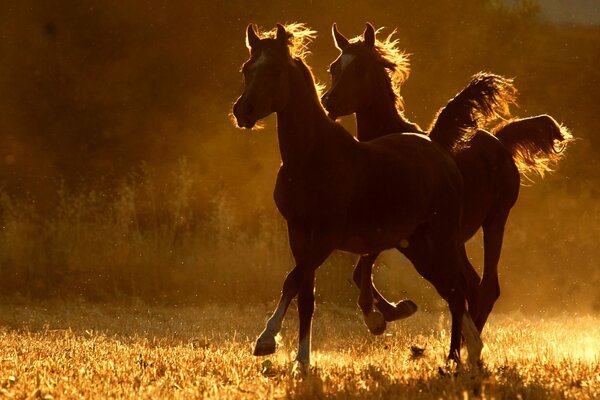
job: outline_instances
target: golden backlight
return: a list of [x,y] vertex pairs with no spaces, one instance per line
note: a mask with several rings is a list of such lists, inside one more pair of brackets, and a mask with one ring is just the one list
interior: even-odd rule
[[[539,8],[550,1],[333,1],[251,0],[246,2],[162,1],[33,0],[0,5],[0,398],[128,397],[133,398],[309,398],[600,399],[600,120],[598,112],[600,93],[600,25],[548,22]],[[318,271],[316,283],[317,307],[313,330],[314,374],[302,382],[289,378],[297,328],[293,305],[282,330],[282,348],[273,357],[253,358],[251,346],[292,262],[285,225],[271,198],[280,161],[275,117],[263,119],[261,132],[245,132],[233,126],[230,108],[245,86],[239,68],[249,55],[243,38],[249,22],[266,29],[291,21],[301,22],[318,32],[305,59],[322,86],[331,83],[326,67],[339,55],[330,34],[333,21],[344,32],[361,33],[367,21],[384,28],[376,35],[383,40],[391,33],[410,64],[411,75],[399,80],[405,116],[423,127],[480,70],[513,78],[519,93],[511,115],[522,118],[547,113],[575,137],[554,171],[525,181],[507,223],[499,266],[500,295],[483,334],[484,373],[473,377],[445,367],[450,325],[438,294],[397,251],[386,252],[377,262],[373,282],[391,300],[412,299],[420,308],[412,318],[389,324],[387,335],[372,337],[363,325],[356,303],[358,292],[351,280],[355,255],[335,252]],[[468,256],[479,272],[483,264],[481,235],[468,242]],[[349,116],[340,122],[354,132],[355,120]]]

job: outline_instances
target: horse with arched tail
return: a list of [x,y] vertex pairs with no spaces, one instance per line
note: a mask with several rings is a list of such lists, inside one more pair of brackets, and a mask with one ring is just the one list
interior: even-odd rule
[[[469,310],[480,333],[500,293],[497,268],[502,246],[505,225],[511,209],[518,198],[521,174],[532,169],[541,174],[559,161],[565,147],[571,140],[570,132],[548,116],[508,121],[491,133],[483,130],[483,126],[499,114],[506,114],[510,104],[514,102],[516,93],[511,80],[493,74],[481,73],[475,75],[468,86],[439,112],[429,132],[425,132],[404,117],[401,107],[400,85],[409,74],[408,59],[397,47],[397,41],[390,36],[382,41],[377,40],[374,28],[369,23],[361,36],[349,40],[342,35],[334,24],[332,28],[333,41],[341,54],[330,66],[332,81],[331,87],[322,97],[323,104],[332,118],[356,113],[357,135],[359,140],[369,140],[413,127],[415,132],[424,133],[452,153],[463,177],[465,189],[460,239],[465,243],[481,226],[484,238],[484,271],[481,280],[475,270],[470,270],[468,288],[476,288],[467,295],[478,300],[469,303]],[[376,306],[388,322],[403,317],[406,313],[388,301],[371,285],[370,290],[376,298]],[[355,269],[355,281],[360,284],[359,277],[370,273],[376,254],[361,258]],[[361,297],[370,288],[361,286]],[[400,249],[404,254],[413,261],[406,249]],[[465,130],[472,132],[465,136]]]
[[301,25],[278,25],[274,31],[259,35],[250,24],[245,35],[251,58],[242,67],[245,83],[244,91],[233,106],[233,114],[239,127],[252,128],[257,121],[273,113],[277,114],[277,132],[282,163],[277,178],[274,194],[276,205],[287,223],[290,245],[296,265],[286,277],[278,304],[256,342],[254,355],[272,354],[276,349],[275,337],[281,329],[282,321],[292,299],[298,296],[299,340],[296,366],[304,368],[310,363],[311,324],[314,307],[314,287],[315,271],[335,249],[361,254],[374,253],[400,246],[410,237],[414,242],[414,251],[420,253],[420,262],[414,266],[437,290],[448,303],[452,318],[449,358],[460,362],[461,335],[465,337],[470,363],[477,363],[483,344],[471,318],[466,311],[466,272],[470,267],[461,250],[460,223],[463,185],[460,172],[449,153],[422,134],[400,134],[388,135],[366,143],[359,142],[343,127],[330,119],[321,105],[312,73],[303,60],[307,42],[313,34]]
[[510,152],[522,176],[529,179],[532,174],[544,177],[545,173],[551,172],[563,157],[566,146],[574,139],[568,128],[558,122],[551,116],[544,114],[533,117],[507,120],[494,127],[491,132]]

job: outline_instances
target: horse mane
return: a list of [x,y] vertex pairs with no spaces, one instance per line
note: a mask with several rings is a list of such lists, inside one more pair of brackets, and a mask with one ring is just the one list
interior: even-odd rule
[[[289,23],[283,25],[288,36],[287,44],[290,55],[302,73],[304,79],[309,87],[314,89],[314,93],[320,105],[320,96],[326,85],[317,82],[311,69],[304,61],[310,53],[308,46],[316,36],[317,32],[308,27],[303,23]],[[260,31],[256,34],[262,38],[275,39],[277,34],[277,28],[274,28],[269,31]]]
[[502,114],[507,115],[509,111],[509,104],[515,103],[516,89],[513,85],[512,80],[495,74],[481,72],[474,75],[469,84],[440,110],[436,116],[430,130],[430,138],[449,151],[456,152],[467,145],[474,132],[486,123]]
[[567,145],[574,140],[572,135],[568,128],[558,122],[552,117],[548,115],[542,115],[534,117],[507,120],[494,127],[492,132],[510,152],[520,172],[527,177],[532,173],[543,177],[546,172],[551,172],[553,167],[562,159]]
[[[399,39],[393,37],[397,31],[395,29],[383,40],[376,39],[373,49],[377,61],[384,67],[387,72],[385,75],[386,83],[385,87],[394,100],[397,109],[401,115],[404,108],[404,103],[400,93],[401,86],[408,78],[410,74],[410,70],[409,55],[398,48]],[[364,38],[360,35],[350,39],[350,43],[362,43]],[[375,33],[377,35],[383,28],[379,28]]]
[[[290,54],[293,58],[298,58],[303,60],[310,52],[308,46],[312,40],[316,38],[317,32],[311,29],[302,23],[288,23],[283,25],[288,35],[288,47]],[[277,28],[274,28],[268,31],[264,31],[259,28],[257,35],[262,39],[266,38],[275,39],[277,34]]]

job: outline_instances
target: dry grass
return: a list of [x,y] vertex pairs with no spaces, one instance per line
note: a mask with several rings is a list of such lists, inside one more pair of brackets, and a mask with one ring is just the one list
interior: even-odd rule
[[[256,358],[251,355],[251,347],[271,306],[252,307],[216,306],[181,308],[159,308],[133,304],[127,306],[54,303],[50,305],[0,306],[0,398],[354,398],[459,399],[473,398],[498,399],[590,399],[600,397],[600,318],[588,316],[568,316],[543,319],[514,315],[494,317],[484,335],[486,346],[483,355],[486,365],[483,373],[440,373],[448,346],[449,324],[444,314],[419,313],[409,320],[391,325],[386,336],[374,337],[367,333],[356,310],[324,305],[318,306],[315,318],[313,349],[313,365],[310,375],[304,379],[294,379],[289,371],[295,350],[296,326],[295,311],[291,309],[283,329],[282,347],[273,357]],[[426,348],[423,357],[412,358],[410,346]]]

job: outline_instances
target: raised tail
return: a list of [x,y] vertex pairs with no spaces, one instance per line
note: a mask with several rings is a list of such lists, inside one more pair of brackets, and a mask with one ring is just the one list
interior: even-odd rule
[[540,115],[540,116],[506,121],[495,127],[492,132],[510,152],[519,170],[523,175],[527,176],[531,173],[537,174],[543,177],[546,172],[552,171],[552,167],[561,159],[568,144],[573,140],[573,136],[567,128],[558,123],[555,119],[548,115]]
[[451,152],[455,151],[468,141],[471,135],[484,124],[502,114],[507,115],[510,104],[515,102],[516,90],[511,79],[490,73],[480,72],[473,76],[469,84],[439,111],[430,130],[430,138]]

